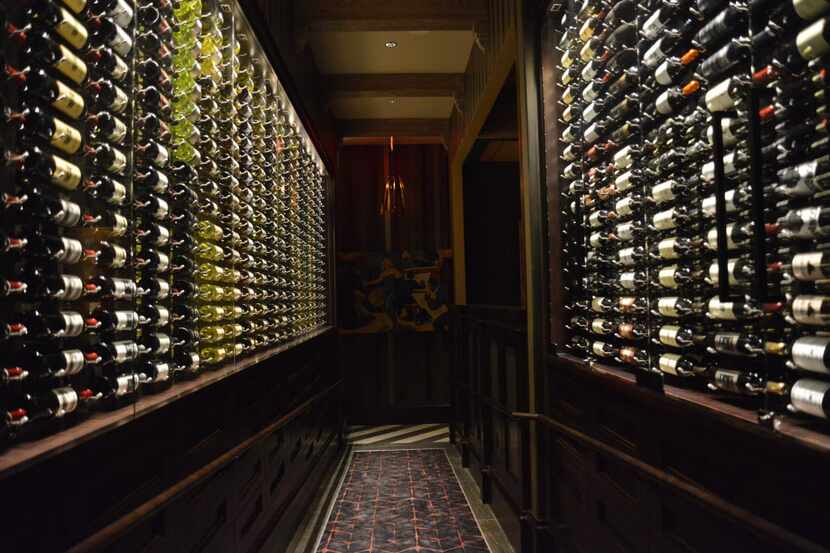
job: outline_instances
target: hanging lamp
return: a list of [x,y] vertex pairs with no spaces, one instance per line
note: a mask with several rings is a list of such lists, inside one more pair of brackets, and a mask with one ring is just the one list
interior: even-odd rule
[[380,207],[379,211],[381,215],[388,215],[400,214],[404,212],[406,208],[406,188],[405,183],[402,177],[399,173],[396,158],[394,137],[390,135],[387,167],[388,171],[385,180]]

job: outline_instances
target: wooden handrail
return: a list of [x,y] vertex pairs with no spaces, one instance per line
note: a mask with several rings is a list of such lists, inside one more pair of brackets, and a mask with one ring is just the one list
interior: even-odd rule
[[557,433],[568,437],[588,447],[605,454],[627,465],[645,477],[659,484],[679,491],[694,500],[734,521],[747,525],[756,533],[781,545],[806,553],[830,553],[830,550],[728,501],[702,488],[671,474],[573,428],[556,421],[548,416],[536,413],[514,412],[513,417],[523,420],[534,420]]
[[261,440],[285,426],[307,410],[313,404],[330,393],[342,384],[342,379],[309,399],[247,439],[139,506],[132,511],[99,530],[71,548],[67,553],[84,553],[98,551],[112,543],[147,517],[160,510],[178,497],[218,472],[224,467],[247,452],[252,447]]

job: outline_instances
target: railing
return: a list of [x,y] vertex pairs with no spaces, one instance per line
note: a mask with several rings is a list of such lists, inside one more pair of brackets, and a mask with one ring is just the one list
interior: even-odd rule
[[493,498],[494,486],[506,500],[517,519],[529,507],[529,474],[527,446],[529,442],[527,428],[512,416],[512,412],[526,409],[528,401],[526,312],[522,309],[491,306],[457,306],[453,308],[454,321],[453,404],[454,412],[452,429],[454,442],[460,447],[463,465],[471,469],[481,488],[482,502],[489,503]]

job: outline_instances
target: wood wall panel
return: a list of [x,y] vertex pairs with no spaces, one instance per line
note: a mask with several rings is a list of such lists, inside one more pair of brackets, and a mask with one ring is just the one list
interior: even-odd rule
[[331,386],[338,378],[333,336],[330,332],[201,390],[0,481],[0,496],[15,499],[0,504],[0,529],[4,550],[31,553],[64,551],[124,516],[133,521],[131,527],[119,532],[105,550],[114,553],[160,551],[213,551],[227,553],[259,551],[275,529],[290,533],[297,522],[293,512],[306,504],[296,498],[315,470],[322,470],[341,448],[340,436],[342,420],[339,392],[332,391],[323,402],[309,403],[283,428],[260,439],[239,456],[195,484],[164,507],[141,515],[136,509],[215,460]]

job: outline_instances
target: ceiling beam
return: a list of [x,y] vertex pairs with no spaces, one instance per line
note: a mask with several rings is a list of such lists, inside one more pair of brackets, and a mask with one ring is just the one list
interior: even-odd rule
[[326,76],[326,83],[330,97],[336,98],[347,97],[436,97],[455,96],[463,90],[463,74],[430,74],[410,73],[408,74],[334,74]]
[[476,25],[488,19],[488,8],[486,0],[301,0],[295,3],[296,16],[301,27],[313,32],[350,31],[419,31],[442,30],[473,30]]
[[402,119],[342,119],[337,122],[339,134],[343,139],[354,138],[379,137],[387,137],[391,135],[410,137],[435,137],[444,139],[448,133],[449,127],[449,119],[431,119],[406,118]]

